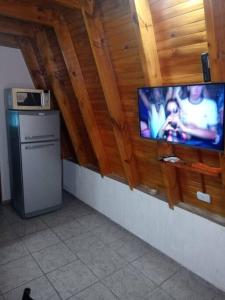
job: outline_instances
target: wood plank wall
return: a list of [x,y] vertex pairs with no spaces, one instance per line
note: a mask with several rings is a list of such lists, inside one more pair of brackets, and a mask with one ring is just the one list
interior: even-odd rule
[[[155,188],[164,193],[165,189],[160,166],[157,160],[158,156],[157,147],[157,143],[151,141],[140,139],[137,113],[137,101],[136,88],[144,85],[144,78],[138,49],[138,45],[130,13],[129,1],[122,1],[118,0],[112,1],[101,1],[102,19],[107,41],[121,96],[125,110],[128,123],[130,128],[133,146],[141,179],[141,184],[148,187]],[[163,84],[192,83],[202,81],[202,77],[200,59],[200,54],[208,50],[206,36],[205,18],[202,0],[193,1],[185,0],[177,0],[173,1],[161,0],[149,0],[152,13],[163,81]],[[223,189],[221,184],[221,180],[181,170],[178,171],[179,182],[181,186],[182,201],[225,215],[225,205],[223,199]],[[174,146],[175,154],[181,158],[188,161],[202,161],[213,166],[219,166],[219,157],[217,153],[193,149],[180,146]],[[212,197],[212,204],[203,203],[196,199],[196,192],[203,189],[203,184],[205,192],[208,192]]]
[[88,136],[86,128],[84,124],[84,120],[82,118],[79,106],[76,98],[74,94],[65,64],[62,55],[55,35],[51,29],[47,30],[46,31],[50,45],[54,55],[55,61],[57,65],[57,76],[61,83],[63,88],[63,90],[66,95],[69,100],[70,98],[70,107],[71,111],[74,115],[75,120],[76,118],[76,123],[79,129],[81,137],[87,153],[89,164],[91,166],[98,168],[98,163]]
[[91,48],[82,15],[80,11],[65,10],[64,14],[69,26],[74,43],[75,48],[77,53],[82,71],[84,75],[85,83],[87,87],[91,102],[92,108],[93,109],[100,132],[106,154],[110,159],[111,165],[110,163],[111,169],[113,174],[124,178],[124,172],[113,132],[112,124],[110,118],[107,108],[97,70]]

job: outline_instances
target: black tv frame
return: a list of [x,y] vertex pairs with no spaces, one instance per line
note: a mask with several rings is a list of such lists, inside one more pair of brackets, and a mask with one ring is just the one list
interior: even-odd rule
[[[145,86],[137,88],[138,109],[138,114],[137,112],[138,120],[139,134],[140,138],[145,140],[157,142],[162,142],[174,145],[187,147],[189,148],[193,148],[201,150],[211,151],[215,152],[224,153],[225,149],[225,82],[203,82],[201,83],[179,84],[171,85],[151,86]],[[224,85],[224,103],[223,122],[223,135],[222,133],[223,139],[223,150],[213,148],[209,147],[209,148],[196,145],[191,145],[183,143],[177,142],[173,142],[158,138],[158,139],[143,137],[141,134],[140,122],[139,105],[139,95],[138,91],[142,89],[162,88],[167,88],[171,87],[175,88],[176,87],[180,87],[195,86],[198,85],[205,85],[203,86],[212,85]]]

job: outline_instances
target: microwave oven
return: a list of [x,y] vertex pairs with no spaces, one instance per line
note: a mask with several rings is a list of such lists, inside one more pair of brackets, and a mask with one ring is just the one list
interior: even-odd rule
[[4,90],[5,101],[6,107],[9,109],[24,110],[50,110],[51,105],[50,96],[50,90],[33,89],[13,88],[9,88]]

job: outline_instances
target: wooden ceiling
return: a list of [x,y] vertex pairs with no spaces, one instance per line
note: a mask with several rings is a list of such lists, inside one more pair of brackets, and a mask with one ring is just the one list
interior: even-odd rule
[[[158,161],[158,155],[172,152],[188,161],[201,161],[217,167],[223,159],[216,153],[157,143],[140,139],[138,126],[136,88],[142,86],[195,82],[202,82],[200,59],[200,53],[210,50],[215,57],[217,53],[217,36],[215,36],[215,17],[212,13],[213,1],[165,0],[47,0],[43,1],[31,0],[0,0],[0,44],[21,49],[36,87],[49,88],[53,91],[56,104],[60,110],[78,163],[83,166],[96,168],[103,175],[116,175],[129,184],[131,188],[142,186],[146,188],[156,188],[167,196],[171,207],[181,200],[217,213],[225,215],[225,210],[223,186],[220,179],[215,179],[183,170],[163,166]],[[196,191],[203,189],[212,195],[213,201],[211,205],[199,203],[196,199]],[[218,63],[215,59],[214,78],[223,80],[218,70]],[[208,44],[211,40],[213,44],[208,50]],[[71,150],[66,146],[67,152],[71,156]],[[207,20],[207,37],[205,15]]]

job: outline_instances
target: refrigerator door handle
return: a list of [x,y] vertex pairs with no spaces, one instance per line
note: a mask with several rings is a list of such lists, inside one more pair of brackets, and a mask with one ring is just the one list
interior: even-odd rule
[[45,139],[46,138],[51,139],[49,138],[53,138],[56,136],[53,134],[49,134],[47,135],[43,135],[29,136],[25,136],[25,140],[33,140],[37,139],[41,141],[41,139]]
[[41,145],[31,145],[25,146],[25,149],[28,150],[38,149],[45,148],[53,146],[55,146],[55,143],[44,143]]

